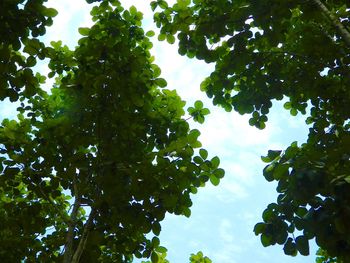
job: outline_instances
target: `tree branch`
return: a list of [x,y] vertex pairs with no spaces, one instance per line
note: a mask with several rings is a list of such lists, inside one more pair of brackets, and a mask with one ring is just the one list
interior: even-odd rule
[[331,22],[333,25],[338,31],[342,37],[349,48],[350,48],[350,33],[345,27],[338,19],[338,18],[333,15],[323,3],[319,0],[312,0],[314,4],[318,6],[324,14]]
[[76,182],[76,178],[74,177],[73,181],[73,185],[75,194],[75,199],[70,217],[71,220],[68,223],[68,230],[66,238],[66,242],[64,251],[64,256],[63,263],[71,263],[71,261],[73,254],[73,250],[74,230],[77,216],[80,206],[80,198],[78,194],[78,191]]
[[76,250],[72,259],[71,263],[79,263],[80,259],[81,256],[85,248],[89,233],[92,227],[92,223],[96,214],[96,212],[95,208],[92,208],[89,217],[84,226],[83,232],[78,246]]
[[56,204],[51,196],[45,194],[45,193],[41,188],[40,186],[32,182],[35,186],[37,186],[40,192],[47,201],[52,205],[53,209],[55,209],[58,215],[60,215],[63,222],[69,225],[71,221],[70,220],[69,216],[66,215],[58,206],[58,204]]

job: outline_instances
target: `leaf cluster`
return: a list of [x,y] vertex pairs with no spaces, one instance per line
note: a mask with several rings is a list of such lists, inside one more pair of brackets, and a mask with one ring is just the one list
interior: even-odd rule
[[[2,73],[0,77],[0,100],[7,98],[13,102],[18,100],[21,94],[25,98],[30,97],[39,92],[38,84],[43,83],[45,77],[39,74],[35,74],[31,68],[37,64],[37,58],[42,59],[46,58],[45,46],[38,38],[46,33],[46,27],[52,25],[53,21],[53,17],[57,15],[57,11],[53,8],[49,8],[44,5],[45,0],[31,0],[27,1],[21,0],[5,0],[0,2],[0,35],[3,36],[0,41],[0,72]],[[20,51],[22,48],[23,52]]]
[[[13,38],[1,43],[1,48],[6,49],[6,67],[11,65],[12,58],[16,56],[27,63],[19,70],[17,65],[8,72],[2,70],[2,77],[7,84],[14,80],[22,85],[10,87],[25,87],[24,91],[14,88],[14,97],[6,91],[1,98],[21,99],[17,120],[3,120],[0,129],[0,200],[0,257],[12,262],[129,262],[134,258],[151,258],[151,262],[167,262],[158,237],[161,230],[161,223],[167,212],[190,217],[191,196],[209,180],[216,186],[224,175],[217,156],[207,161],[208,152],[200,147],[199,130],[191,130],[188,123],[184,118],[184,103],[174,90],[166,89],[167,83],[160,76],[161,72],[150,52],[152,44],[141,26],[142,13],[132,7],[128,10],[124,9],[118,1],[103,1],[92,7],[91,14],[94,25],[90,28],[82,28],[78,30],[82,37],[75,49],[71,50],[60,41],[52,42],[50,47],[45,47],[36,37],[45,33],[43,26],[51,24],[55,11],[42,5],[42,1],[27,1],[22,10],[20,3],[14,4],[10,1],[4,1],[6,14],[21,17],[25,20]],[[32,72],[36,57],[49,59],[49,78],[55,77],[55,84],[49,93],[40,88],[45,77]],[[13,18],[8,18],[8,23],[1,24],[1,30],[11,30],[5,26],[14,26]],[[17,40],[25,46],[21,49],[21,44],[15,45]],[[199,147],[199,157],[194,153]],[[36,88],[28,90],[29,85]]]
[[[179,0],[171,6],[159,0],[151,3],[156,24],[160,29],[160,39],[172,35],[177,37],[179,54],[216,64],[215,69],[201,84],[201,88],[215,104],[229,111],[234,110],[242,114],[251,114],[249,124],[262,130],[266,125],[269,112],[274,100],[285,100],[284,108],[294,117],[299,113],[308,115],[306,122],[310,127],[307,142],[299,147],[295,142],[284,151],[270,151],[262,160],[269,163],[263,171],[265,178],[269,181],[277,180],[278,184],[277,191],[279,195],[276,203],[270,204],[263,214],[264,222],[256,224],[255,233],[260,236],[263,246],[282,244],[287,255],[294,255],[298,252],[303,255],[309,254],[308,240],[315,238],[318,245],[329,254],[347,262],[350,256],[349,209],[349,195],[350,189],[348,141],[350,134],[349,117],[350,56],[349,7],[348,1],[233,1],[209,1],[203,0],[183,1]],[[301,235],[293,237],[297,230]]]

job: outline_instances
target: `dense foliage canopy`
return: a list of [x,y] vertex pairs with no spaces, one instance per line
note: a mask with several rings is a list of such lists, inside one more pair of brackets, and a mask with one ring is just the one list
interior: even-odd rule
[[[32,0],[5,0],[0,3],[1,35],[10,37],[0,39],[1,100],[8,98],[19,103],[17,120],[4,119],[0,127],[0,262],[130,262],[135,258],[150,258],[152,262],[165,262],[166,249],[160,246],[158,236],[161,230],[160,224],[167,212],[190,217],[191,196],[209,180],[216,186],[224,175],[224,171],[220,169],[218,156],[208,160],[208,152],[204,149],[194,150],[201,147],[198,130],[191,130],[184,116],[184,103],[174,91],[165,89],[167,83],[160,75],[160,68],[155,64],[149,50],[152,45],[141,26],[142,14],[133,7],[125,11],[118,1],[105,1],[93,7],[91,13],[94,24],[91,28],[79,28],[82,37],[75,49],[71,50],[60,42],[52,42],[50,47],[45,46],[38,38],[52,22],[52,17],[57,14],[56,10],[42,6],[44,1]],[[37,59],[48,58],[50,71],[48,77],[55,78],[55,85],[47,92],[43,89],[46,77],[34,72]],[[191,109],[191,115],[201,122],[208,112],[200,101]],[[202,260],[203,254],[192,255],[191,261]]]
[[[80,28],[81,39],[75,49],[71,50],[59,41],[46,46],[40,40],[57,11],[44,5],[45,0],[2,0],[0,4],[0,32],[3,37],[0,41],[0,99],[19,103],[17,120],[4,119],[0,127],[0,262],[130,262],[135,257],[166,263],[166,249],[161,246],[158,237],[166,212],[190,216],[191,195],[208,181],[216,186],[224,175],[217,157],[210,159],[198,140],[199,130],[191,130],[184,116],[184,103],[174,91],[165,89],[167,84],[150,53],[152,31],[145,33],[141,26],[142,14],[133,7],[125,11],[117,0],[86,0],[95,3],[91,13],[94,24],[91,28]],[[284,106],[292,115],[307,114],[306,123],[310,126],[308,140],[300,146],[294,141],[286,150],[270,150],[262,159],[267,165],[263,172],[267,181],[278,181],[276,203],[270,204],[263,213],[263,222],[256,224],[254,231],[264,246],[280,244],[287,255],[309,255],[309,240],[314,238],[320,247],[317,262],[350,262],[350,109],[348,105],[350,101],[350,5],[346,0],[289,0],[285,1],[221,0],[178,0],[172,7],[164,0],[151,1],[155,23],[160,29],[159,40],[166,40],[171,44],[178,42],[180,54],[215,64],[215,70],[202,83],[201,88],[218,105],[229,111],[234,110],[242,114],[251,114],[250,124],[260,129],[265,127],[274,100],[285,100]],[[55,78],[55,84],[48,92],[43,89],[46,77],[34,71],[37,61],[45,59],[50,69],[49,78]],[[200,124],[209,112],[199,100],[188,112]],[[211,262],[199,252],[190,258],[190,262]]]
[[249,123],[263,130],[268,119],[268,114],[274,100],[285,100],[284,107],[294,116],[299,113],[308,114],[306,122],[310,126],[308,140],[299,147],[296,141],[283,151],[271,150],[262,160],[268,163],[263,173],[267,181],[278,181],[278,201],[269,205],[263,213],[263,222],[257,224],[254,230],[256,234],[261,236],[261,241],[264,246],[282,244],[287,255],[309,255],[309,240],[315,238],[318,245],[326,251],[325,255],[336,256],[339,260],[350,261],[350,122],[350,88],[350,8],[349,1],[341,0],[296,0],[286,1],[220,0],[216,1],[204,0],[178,0],[172,7],[164,0],[152,1],[151,6],[155,10],[154,19],[160,30],[159,39],[174,43],[177,35],[180,54],[215,64],[215,69],[202,83],[201,88],[212,99],[215,105],[220,105],[228,111],[234,110],[242,114],[252,114]]

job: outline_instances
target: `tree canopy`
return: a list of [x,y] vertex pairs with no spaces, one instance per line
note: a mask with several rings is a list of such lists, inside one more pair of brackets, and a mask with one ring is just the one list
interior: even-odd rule
[[179,0],[171,7],[166,1],[158,0],[151,3],[152,9],[155,10],[154,19],[160,30],[159,39],[174,43],[177,36],[180,54],[215,64],[215,70],[201,83],[201,88],[213,101],[214,105],[218,105],[229,111],[234,110],[242,114],[251,114],[250,124],[260,129],[264,128],[268,119],[268,114],[275,100],[285,100],[284,108],[293,116],[299,113],[308,115],[306,122],[310,128],[307,142],[299,145],[295,141],[285,150],[271,150],[261,159],[268,164],[263,172],[266,180],[278,182],[276,203],[269,204],[262,216],[264,221],[255,225],[254,231],[256,235],[260,235],[262,244],[266,246],[277,244],[283,245],[284,252],[288,255],[309,255],[309,240],[315,238],[318,245],[330,255],[346,262],[350,261],[350,177],[349,172],[350,158],[349,154],[350,136],[349,110],[350,94],[350,53],[350,9],[349,2],[344,0],[259,1],[246,0],[240,1]]
[[[4,119],[0,127],[1,174],[0,179],[0,260],[6,262],[130,262],[135,258],[150,258],[152,262],[165,262],[166,249],[160,245],[158,236],[161,230],[161,223],[167,212],[190,217],[191,196],[209,180],[216,186],[224,175],[218,156],[208,160],[208,152],[200,146],[198,129],[191,130],[185,118],[184,103],[174,90],[164,89],[167,85],[149,50],[153,46],[141,26],[142,14],[133,7],[125,11],[118,1],[103,1],[92,8],[91,13],[94,24],[91,28],[79,28],[82,37],[73,51],[59,41],[51,42],[51,46],[45,46],[37,37],[45,33],[45,27],[51,24],[56,11],[43,5],[43,1],[1,1],[1,32],[10,38],[2,38],[0,45],[1,73],[1,98],[19,102],[17,119]],[[48,92],[43,89],[46,77],[34,72],[37,59],[48,59],[49,78],[55,78],[55,83]],[[208,111],[198,101],[190,114],[201,122]]]
[[[135,258],[148,258],[153,262],[167,262],[165,248],[161,246],[158,236],[166,213],[190,216],[192,202],[190,196],[209,181],[217,186],[224,174],[218,157],[208,158],[208,154],[199,141],[200,131],[191,130],[185,116],[184,103],[174,90],[166,89],[167,83],[150,52],[152,31],[145,32],[141,26],[142,14],[135,7],[125,10],[117,0],[86,0],[90,3],[97,2],[91,9],[93,27],[78,29],[82,36],[76,48],[71,50],[60,41],[45,45],[41,40],[57,11],[44,5],[45,0],[3,0],[0,4],[0,31],[4,37],[0,40],[0,99],[19,103],[17,119],[4,119],[0,127],[0,259],[5,262],[130,262]],[[291,115],[306,114],[309,127],[308,141],[300,145],[295,141],[285,150],[271,150],[261,159],[268,164],[262,172],[267,181],[277,181],[277,202],[268,205],[254,231],[260,237],[263,246],[281,244],[286,255],[309,255],[309,240],[315,238],[319,248],[317,262],[348,262],[350,258],[350,109],[348,105],[350,101],[350,5],[346,0],[303,0],[273,1],[177,0],[173,6],[162,0],[150,2],[156,26],[161,29],[157,39],[179,44],[179,54],[216,64],[215,69],[202,83],[200,88],[218,105],[227,110],[251,115],[249,124],[263,130],[267,124],[269,112],[275,100],[284,100],[284,107]],[[209,110],[198,100],[188,111],[195,121],[202,123]],[[44,64],[47,60],[50,73],[45,77],[34,69],[39,61]],[[190,262],[211,262],[201,253],[191,255]],[[55,78],[54,86],[48,91],[44,89],[46,77]]]

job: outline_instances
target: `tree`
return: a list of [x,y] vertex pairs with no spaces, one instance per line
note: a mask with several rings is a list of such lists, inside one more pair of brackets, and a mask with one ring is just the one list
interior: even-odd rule
[[160,30],[159,39],[174,43],[177,36],[180,54],[215,64],[215,70],[201,83],[201,89],[213,100],[213,104],[221,106],[227,111],[235,110],[241,114],[251,114],[250,124],[260,129],[264,128],[268,119],[268,114],[274,100],[286,100],[284,106],[293,117],[299,113],[308,115],[306,122],[310,127],[308,141],[299,146],[296,141],[283,151],[270,150],[262,160],[268,163],[263,173],[267,181],[278,181],[277,194],[277,202],[269,205],[263,213],[263,222],[257,224],[254,229],[255,235],[260,235],[262,244],[266,246],[277,244],[283,245],[285,253],[289,255],[309,255],[309,240],[315,238],[318,245],[332,257],[337,257],[345,262],[350,262],[350,182],[349,167],[350,125],[349,121],[350,83],[350,9],[349,2],[344,0],[257,1],[249,0],[236,1],[178,0],[172,7],[164,0],[151,1],[155,21]]
[[[154,62],[149,50],[152,45],[141,26],[142,14],[133,7],[125,11],[117,0],[103,1],[93,7],[91,13],[94,24],[91,28],[79,28],[82,37],[75,49],[71,50],[60,42],[51,42],[51,47],[46,47],[36,36],[45,34],[45,26],[50,24],[56,11],[43,5],[43,0],[14,1],[1,1],[1,32],[13,32],[9,39],[2,39],[0,44],[1,74],[1,99],[20,100],[17,119],[4,119],[0,127],[0,171],[0,257],[2,262],[130,262],[135,258],[151,258],[151,262],[165,262],[165,250],[160,245],[158,236],[161,230],[161,223],[167,212],[190,217],[191,196],[209,180],[216,186],[225,173],[219,166],[218,156],[208,160],[208,152],[200,147],[199,130],[191,130],[184,116],[184,103],[174,90],[165,89],[167,82],[160,76],[161,70]],[[50,78],[55,77],[55,84],[49,93],[42,89],[46,77],[32,72],[37,58],[49,60]],[[201,121],[208,112],[198,101],[190,114]],[[22,22],[17,27],[16,20],[19,16]]]

